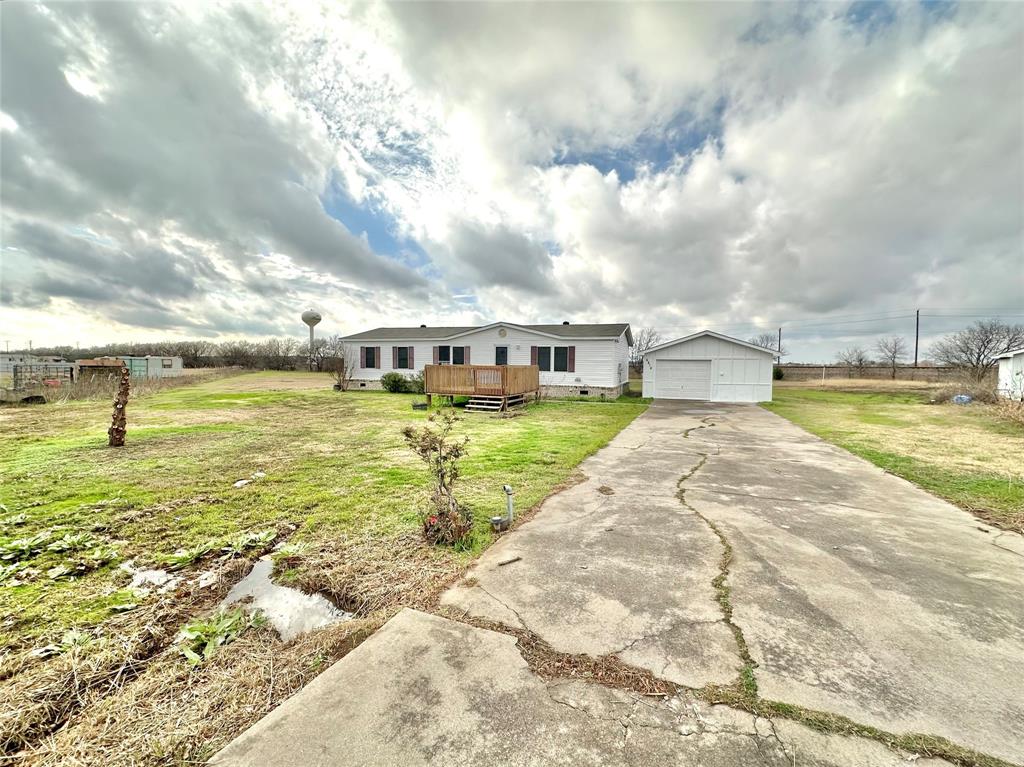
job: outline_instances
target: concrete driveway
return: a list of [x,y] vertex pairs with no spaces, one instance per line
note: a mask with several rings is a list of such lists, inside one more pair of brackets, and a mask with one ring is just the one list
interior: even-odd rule
[[[562,653],[609,657],[689,688],[735,682],[745,661],[739,643],[746,643],[760,697],[839,715],[895,733],[925,733],[1012,762],[1024,763],[1024,553],[1020,536],[1001,532],[756,407],[658,402],[581,467],[588,479],[550,498],[534,519],[499,540],[442,600],[455,613],[531,632]],[[527,667],[511,637],[407,610],[223,752],[216,764],[504,763],[511,764],[651,764],[655,759],[714,765],[896,765],[905,758],[874,741],[820,734],[783,719],[767,721],[720,706],[703,707],[687,692],[666,701],[580,682],[540,678]],[[733,609],[728,621],[721,600]]]
[[[997,531],[954,507],[755,406],[659,402],[583,467],[590,479],[550,500],[536,519],[488,550],[465,582],[449,592],[443,601],[468,613],[528,628],[562,651],[612,655],[690,688],[735,679],[740,662],[736,642],[725,622],[711,585],[724,550],[713,523],[733,551],[727,575],[734,623],[748,644],[761,697],[834,713],[891,731],[932,734],[1008,760],[1024,762],[1024,549],[1019,535]],[[501,568],[496,564],[515,556],[522,560]]]

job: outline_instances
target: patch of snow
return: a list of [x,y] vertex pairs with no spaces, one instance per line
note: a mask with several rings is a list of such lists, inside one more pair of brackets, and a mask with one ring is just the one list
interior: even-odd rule
[[226,606],[248,598],[252,598],[251,607],[262,612],[285,642],[311,630],[352,618],[351,614],[340,610],[322,596],[306,594],[296,589],[275,584],[270,577],[273,567],[273,561],[267,557],[259,560],[248,575],[229,591],[222,604]]

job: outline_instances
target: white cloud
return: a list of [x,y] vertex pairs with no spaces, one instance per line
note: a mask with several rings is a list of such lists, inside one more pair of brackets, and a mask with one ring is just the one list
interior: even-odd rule
[[[1014,5],[872,6],[879,18],[853,20],[843,5],[407,4],[368,6],[248,5],[4,7],[3,190],[5,244],[23,249],[49,270],[8,255],[0,272],[0,322],[21,329],[59,306],[102,317],[105,305],[85,295],[113,264],[96,255],[87,273],[62,255],[87,228],[133,257],[176,264],[177,281],[152,269],[146,333],[242,332],[225,314],[248,316],[252,332],[288,331],[295,307],[317,304],[345,331],[383,322],[617,320],[676,332],[707,324],[747,334],[737,323],[759,324],[926,306],[1019,306],[1024,292],[1024,88],[1024,8]],[[350,231],[329,216],[320,201],[342,193],[366,216]],[[376,254],[368,243],[383,236],[399,244]],[[826,354],[829,342],[807,343],[808,354]]]

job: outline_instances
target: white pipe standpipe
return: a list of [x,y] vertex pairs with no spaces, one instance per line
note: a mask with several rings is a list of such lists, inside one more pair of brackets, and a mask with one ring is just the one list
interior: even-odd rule
[[497,515],[490,518],[491,523],[494,530],[499,532],[505,530],[510,529],[514,519],[514,511],[513,490],[510,485],[504,484],[502,488],[506,495],[507,508],[505,516]]
[[507,506],[507,512],[506,523],[509,528],[514,520],[514,513],[513,490],[510,485],[503,485],[503,489],[506,494]]

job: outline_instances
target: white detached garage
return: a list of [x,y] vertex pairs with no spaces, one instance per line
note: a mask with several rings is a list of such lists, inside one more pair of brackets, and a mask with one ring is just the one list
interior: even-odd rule
[[643,396],[661,399],[682,399],[721,402],[752,402],[771,401],[774,351],[706,330],[653,347],[643,354]]

